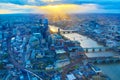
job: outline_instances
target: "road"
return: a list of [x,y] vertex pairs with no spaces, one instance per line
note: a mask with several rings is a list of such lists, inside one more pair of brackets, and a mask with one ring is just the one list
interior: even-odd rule
[[[63,68],[62,76],[62,80],[67,80],[65,79],[68,72],[75,66],[81,64],[83,64],[83,60],[85,60],[88,58],[84,57],[80,57],[79,59],[77,55],[74,59],[74,61],[73,61],[68,65],[64,67]],[[83,52],[83,54],[84,54],[84,53]]]
[[8,49],[7,47],[8,51],[8,53],[10,57],[10,60],[14,66],[18,69],[26,72],[31,74],[35,76],[40,80],[44,80],[43,79],[39,77],[39,76],[32,72],[28,70],[23,66],[18,63],[14,60],[14,55],[13,57],[14,52],[10,49],[12,49],[11,46],[11,42],[10,44],[11,40],[10,42],[11,38],[9,38],[7,42],[9,43],[7,43],[8,47],[7,45]]

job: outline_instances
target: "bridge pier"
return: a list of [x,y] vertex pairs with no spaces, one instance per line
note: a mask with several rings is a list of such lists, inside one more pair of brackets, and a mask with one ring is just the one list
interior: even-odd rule
[[63,31],[59,30],[58,31],[59,33],[64,34],[69,34],[79,32],[75,30],[61,30]]
[[95,52],[95,49],[93,47],[92,51]]
[[86,49],[87,54],[88,53],[88,49]]
[[84,52],[88,53],[88,49],[86,48],[85,47]]
[[97,64],[103,63],[103,60],[96,60]]
[[102,52],[102,49],[100,47],[99,52]]
[[97,48],[84,48],[84,50],[86,53],[91,52],[99,52],[106,51],[106,48],[104,47],[97,47],[99,48],[95,47]]

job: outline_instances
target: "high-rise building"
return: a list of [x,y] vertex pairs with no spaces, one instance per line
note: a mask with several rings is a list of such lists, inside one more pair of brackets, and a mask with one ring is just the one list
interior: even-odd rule
[[39,22],[40,26],[42,26],[42,19],[40,19]]
[[41,29],[42,27],[41,32],[43,36],[43,38],[47,38],[47,37],[49,34],[49,28],[48,23],[48,19],[43,19],[42,22],[43,26],[42,24]]
[[40,31],[40,27],[38,26],[32,26],[31,28],[31,32],[34,33],[39,33]]

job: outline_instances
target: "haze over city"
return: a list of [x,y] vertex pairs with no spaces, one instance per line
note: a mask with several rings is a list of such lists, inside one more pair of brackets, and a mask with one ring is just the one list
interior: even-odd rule
[[120,0],[0,0],[0,80],[119,80],[120,78]]

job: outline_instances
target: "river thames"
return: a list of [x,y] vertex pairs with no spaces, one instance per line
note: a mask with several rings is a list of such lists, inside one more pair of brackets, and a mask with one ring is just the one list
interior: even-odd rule
[[[104,74],[106,74],[113,80],[120,80],[120,63],[114,63],[116,64],[112,63],[110,64],[94,64],[97,66],[102,70]],[[91,39],[86,36],[81,35],[77,33],[73,33],[71,34],[63,34],[63,35],[71,40],[75,40],[81,43],[81,46],[84,48],[97,47],[102,47],[104,46],[97,43],[97,42]],[[114,52],[110,52],[112,54],[116,54]],[[107,52],[102,52],[105,53],[109,53]],[[96,54],[100,54],[98,53],[100,52],[96,53]]]
[[[98,47],[103,47],[103,45],[101,45],[95,41],[90,38],[89,38],[86,36],[81,35],[77,33],[74,33],[70,34],[61,34],[64,36],[73,41],[74,41],[74,40],[79,42],[82,44],[80,44],[83,48]],[[101,69],[104,74],[108,75],[111,79],[112,80],[120,80],[120,63],[111,63],[107,64],[94,64],[97,66]],[[58,29],[58,27],[52,26],[51,26],[49,27],[54,30],[56,33]],[[114,54],[116,53],[112,52],[110,53]],[[107,52],[102,52],[105,53]],[[99,55],[99,52],[98,53]]]

